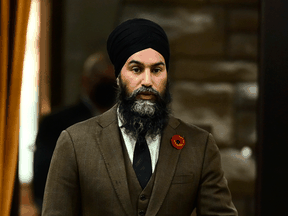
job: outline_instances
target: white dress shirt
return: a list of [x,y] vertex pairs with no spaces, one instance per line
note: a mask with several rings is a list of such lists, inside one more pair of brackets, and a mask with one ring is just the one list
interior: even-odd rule
[[[146,139],[148,147],[150,152],[152,169],[152,173],[154,172],[158,159],[159,153],[161,136],[159,135],[158,135],[153,139],[149,136],[146,135]],[[120,119],[119,113],[117,108],[118,126],[120,127],[122,135],[123,135],[124,142],[131,162],[133,165],[134,148],[135,150],[136,141],[135,139],[126,133],[124,128],[121,128],[122,124],[121,117]]]

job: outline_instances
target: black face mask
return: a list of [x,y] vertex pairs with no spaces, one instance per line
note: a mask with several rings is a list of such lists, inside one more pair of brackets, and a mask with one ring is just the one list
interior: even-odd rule
[[116,90],[117,86],[115,80],[113,79],[106,78],[102,78],[92,89],[89,95],[90,100],[96,105],[101,108],[108,109],[112,107],[115,103],[116,99]]

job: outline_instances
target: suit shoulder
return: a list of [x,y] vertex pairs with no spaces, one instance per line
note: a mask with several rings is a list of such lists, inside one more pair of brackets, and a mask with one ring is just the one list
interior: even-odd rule
[[81,121],[72,125],[65,130],[69,132],[70,133],[76,133],[83,132],[87,131],[86,132],[97,129],[97,127],[100,127],[99,122],[99,116],[94,116],[96,117],[92,117],[86,120]]
[[67,129],[68,132],[71,132],[79,134],[79,133],[83,134],[93,133],[100,128],[106,127],[107,126],[117,120],[116,111],[116,105],[109,110],[103,113],[102,114],[88,119],[75,124],[68,128]]
[[194,124],[189,123],[178,118],[172,117],[173,118],[175,119],[172,121],[177,122],[178,120],[178,122],[176,125],[175,123],[173,124],[177,127],[174,128],[177,130],[183,130],[199,134],[205,134],[206,136],[210,133],[204,129],[199,127]]

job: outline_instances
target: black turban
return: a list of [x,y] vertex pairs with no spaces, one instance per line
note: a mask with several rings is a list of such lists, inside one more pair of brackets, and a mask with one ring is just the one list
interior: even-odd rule
[[124,22],[117,26],[110,35],[107,42],[107,50],[111,61],[114,66],[115,72],[115,76],[118,77],[119,73],[129,57],[135,53],[148,48],[152,48],[158,52],[164,57],[167,71],[169,67],[169,61],[170,55],[169,44],[167,36],[163,29],[157,24],[149,20],[136,18],[138,19],[131,19]]

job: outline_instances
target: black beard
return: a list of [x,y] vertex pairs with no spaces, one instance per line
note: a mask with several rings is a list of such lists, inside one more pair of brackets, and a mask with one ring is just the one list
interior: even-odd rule
[[[145,87],[143,86],[136,90],[130,95],[127,91],[127,87],[123,83],[119,75],[119,85],[117,94],[117,98],[119,102],[119,113],[122,120],[122,124],[121,128],[124,128],[125,132],[131,136],[136,140],[139,134],[151,136],[152,140],[158,135],[160,135],[167,124],[169,119],[170,110],[169,105],[171,101],[171,95],[169,91],[169,82],[168,80],[163,95],[160,95],[156,90],[151,87]],[[156,98],[155,101],[141,100],[136,100],[136,96],[142,92],[152,92]]]

